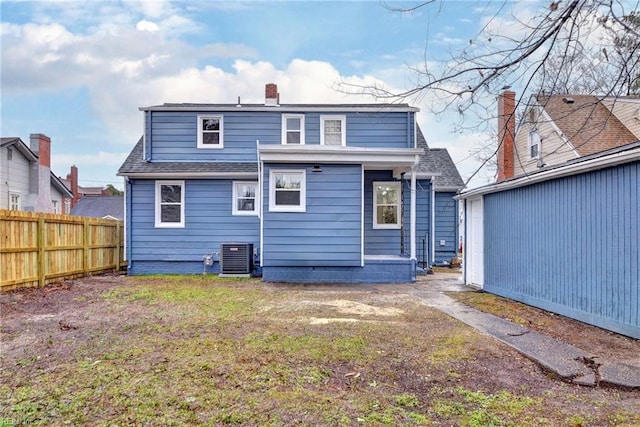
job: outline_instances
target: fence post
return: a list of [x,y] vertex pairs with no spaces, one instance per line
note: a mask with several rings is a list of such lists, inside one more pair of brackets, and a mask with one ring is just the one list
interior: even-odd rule
[[88,273],[89,267],[89,226],[88,219],[84,217],[83,222],[83,271],[85,275]]
[[45,264],[45,240],[44,236],[45,230],[45,220],[43,216],[38,219],[37,241],[38,251],[38,275],[39,287],[45,287],[45,278],[46,273]]
[[115,252],[115,268],[113,272],[118,273],[120,269],[120,238],[121,224],[118,222],[116,225],[116,230],[115,228],[116,233]]

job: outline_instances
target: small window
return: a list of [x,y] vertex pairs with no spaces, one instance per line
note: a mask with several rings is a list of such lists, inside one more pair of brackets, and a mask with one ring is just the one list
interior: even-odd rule
[[305,141],[305,126],[304,115],[282,115],[282,144],[293,144],[304,145]]
[[184,227],[184,209],[185,189],[184,181],[156,181],[156,214],[155,227]]
[[258,212],[258,198],[256,197],[257,193],[257,182],[233,182],[233,215],[256,215]]
[[346,116],[321,116],[321,145],[344,146],[346,145]]
[[198,116],[198,148],[223,148],[223,116]]
[[12,148],[8,148],[7,151],[7,160],[12,160],[13,155],[12,157],[13,152]]
[[304,170],[271,170],[270,175],[269,210],[283,212],[305,212],[306,208],[306,175]]
[[533,129],[528,135],[529,149],[530,159],[536,159],[540,157],[540,136],[537,130]]
[[60,212],[59,208],[59,204],[57,200],[52,200],[53,209],[53,213],[59,214]]
[[14,192],[9,192],[9,210],[21,210],[21,197],[20,193]]
[[399,229],[401,225],[401,186],[400,182],[373,182],[373,229]]

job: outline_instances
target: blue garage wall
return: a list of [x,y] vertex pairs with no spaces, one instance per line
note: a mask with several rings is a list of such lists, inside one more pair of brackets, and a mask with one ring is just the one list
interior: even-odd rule
[[484,198],[484,229],[485,290],[568,316],[640,339],[640,285],[639,266],[640,218],[638,213],[640,196],[640,161],[627,164],[501,192],[488,194]]
[[[263,229],[263,263],[264,267],[287,266],[305,267],[326,266],[361,266],[361,188],[362,174],[360,165],[333,165],[321,164],[322,172],[312,172],[312,165],[269,164],[264,166]],[[269,212],[269,172],[273,169],[306,169],[306,212]]]
[[185,228],[155,228],[155,180],[130,180],[129,185],[127,213],[129,221],[127,225],[128,257],[130,265],[130,274],[167,273],[199,273],[203,272],[202,255],[219,252],[220,244],[226,242],[248,242],[259,248],[259,220],[257,216],[232,216],[232,180],[185,180]]

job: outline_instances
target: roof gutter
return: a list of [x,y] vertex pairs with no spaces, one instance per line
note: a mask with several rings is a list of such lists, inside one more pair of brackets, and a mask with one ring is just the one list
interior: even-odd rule
[[583,161],[557,167],[520,178],[488,185],[467,191],[455,196],[455,199],[461,200],[482,195],[508,190],[538,183],[550,180],[606,168],[635,161],[640,161],[640,146],[636,146],[631,149]]

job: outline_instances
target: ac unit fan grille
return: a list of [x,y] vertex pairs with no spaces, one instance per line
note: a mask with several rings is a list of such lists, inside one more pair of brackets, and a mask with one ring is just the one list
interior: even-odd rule
[[251,273],[253,268],[253,244],[247,243],[223,243],[221,246],[221,275],[247,275]]

